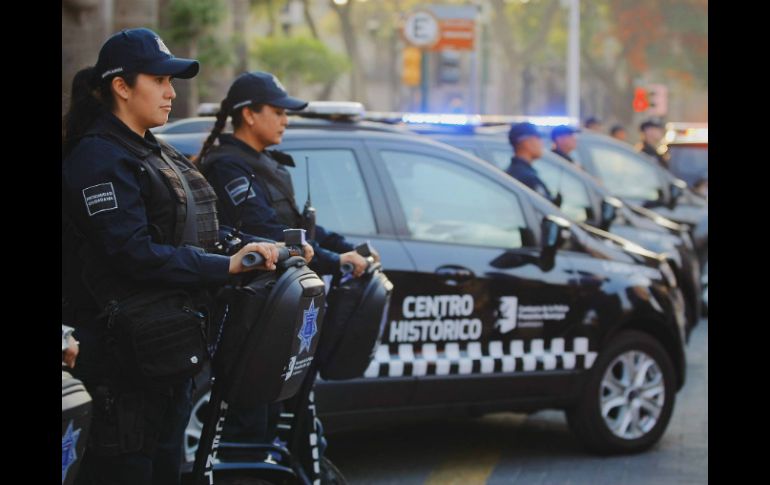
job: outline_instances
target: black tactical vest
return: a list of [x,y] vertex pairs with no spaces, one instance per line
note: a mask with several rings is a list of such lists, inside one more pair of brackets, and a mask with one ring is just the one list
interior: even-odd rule
[[[280,151],[270,150],[265,153],[259,153],[253,150],[247,150],[233,143],[225,143],[212,148],[201,163],[201,170],[205,175],[218,160],[227,157],[237,158],[245,161],[252,170],[255,177],[254,182],[258,184],[269,199],[270,205],[275,211],[279,222],[289,227],[302,227],[302,216],[296,205],[293,185],[291,180],[291,176],[285,166],[294,166],[294,162],[291,156]],[[232,221],[234,225],[238,221]]]
[[[177,246],[181,244],[187,212],[187,199],[182,183],[174,170],[154,151],[132,140],[127,140],[108,132],[94,133],[124,147],[141,162],[141,173],[146,175],[149,185],[145,191],[144,180],[142,186],[151,238],[157,243]],[[198,246],[208,250],[212,250],[218,239],[218,230],[219,226],[216,209],[216,193],[203,176],[188,160],[166,143],[158,140],[161,149],[168,159],[175,163],[180,172],[185,178],[191,190],[197,211]]]

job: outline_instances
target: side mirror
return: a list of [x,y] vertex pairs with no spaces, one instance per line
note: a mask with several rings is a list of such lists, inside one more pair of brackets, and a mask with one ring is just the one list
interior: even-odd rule
[[541,225],[541,241],[540,264],[541,268],[545,271],[551,270],[555,264],[555,258],[557,250],[564,244],[565,240],[563,230],[569,230],[570,226],[570,222],[563,218],[551,215],[546,215],[543,219]]
[[669,188],[670,196],[669,209],[674,209],[678,201],[684,194],[687,184],[683,180],[677,179],[670,183]]
[[601,203],[601,212],[599,224],[599,228],[608,232],[611,225],[617,217],[617,215],[622,206],[622,202],[618,198],[608,196],[603,199]]

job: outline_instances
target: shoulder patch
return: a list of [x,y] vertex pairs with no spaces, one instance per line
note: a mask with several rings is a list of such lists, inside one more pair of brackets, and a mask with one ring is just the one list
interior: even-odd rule
[[101,212],[117,209],[118,207],[116,195],[114,189],[113,184],[111,182],[100,184],[83,189],[83,196],[89,217]]
[[241,176],[227,183],[224,187],[233,204],[237,206],[245,201],[247,196],[246,191],[249,190],[248,197],[255,197],[256,195],[252,184],[251,189],[249,186],[249,179],[245,176]]

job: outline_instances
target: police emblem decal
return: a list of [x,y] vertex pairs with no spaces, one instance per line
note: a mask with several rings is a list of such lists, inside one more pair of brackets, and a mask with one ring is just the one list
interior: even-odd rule
[[76,449],[81,429],[73,430],[73,421],[71,420],[62,438],[62,484],[66,477],[69,467],[77,460]]
[[272,75],[272,78],[274,82],[277,87],[284,91],[286,91],[285,87],[282,84],[275,75]]
[[309,351],[313,338],[317,332],[317,324],[316,324],[318,312],[314,305],[314,300],[311,300],[311,303],[307,310],[303,311],[303,324],[298,335],[300,342],[300,348],[298,353],[302,353],[305,350]]
[[164,53],[170,55],[172,55],[170,51],[160,37],[156,37],[156,40],[158,44],[159,50]]

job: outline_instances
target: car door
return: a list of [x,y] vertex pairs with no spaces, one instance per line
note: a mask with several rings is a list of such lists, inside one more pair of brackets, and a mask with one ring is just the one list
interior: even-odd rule
[[[370,241],[380,254],[385,273],[395,285],[396,291],[414,273],[415,268],[401,241],[396,237],[393,222],[385,203],[381,187],[377,179],[373,174],[369,158],[361,142],[348,133],[327,133],[311,136],[289,132],[279,148],[293,156],[296,166],[290,168],[295,189],[295,198],[299,207],[303,207],[307,198],[309,166],[311,201],[317,212],[317,223],[327,229],[340,233],[353,243]],[[388,382],[374,393],[371,387],[356,385],[349,385],[349,381],[320,381],[316,389],[318,404],[325,413],[342,413],[370,407],[401,407],[411,399],[414,383],[411,379],[395,382]],[[330,276],[323,276],[328,285]]]
[[[555,267],[544,271],[537,263],[539,221],[535,221],[531,209],[505,182],[502,176],[478,159],[467,160],[458,153],[432,145],[405,142],[393,143],[366,141],[387,196],[388,203],[406,248],[416,267],[416,272],[408,280],[396,282],[382,353],[377,355],[379,376],[408,374],[420,379],[413,404],[435,402],[439,378],[452,375],[547,372],[574,368],[574,361],[564,362],[563,355],[574,351],[576,342],[564,339],[576,318],[570,310],[574,302],[574,288],[571,283],[572,273],[569,258],[557,254]],[[505,393],[504,389],[485,389],[482,396],[474,387],[456,386],[451,392],[442,394],[442,402],[490,399]],[[579,341],[576,345],[580,350],[587,341]]]
[[546,154],[541,158],[536,160],[533,165],[548,189],[553,194],[561,193],[562,197],[561,210],[573,220],[579,222],[584,222],[598,227],[598,209],[589,194],[588,188],[578,177],[559,165],[556,161],[549,159],[551,155]]

